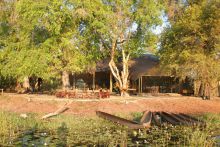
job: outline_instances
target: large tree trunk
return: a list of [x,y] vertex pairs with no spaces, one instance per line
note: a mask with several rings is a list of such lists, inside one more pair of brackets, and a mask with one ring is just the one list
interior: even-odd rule
[[23,82],[23,88],[26,90],[23,92],[27,92],[30,91],[30,84],[29,77],[24,77]]
[[211,90],[210,92],[211,88],[210,90],[210,84],[207,82],[205,85],[204,93],[205,99],[210,99],[211,95]]
[[207,82],[201,82],[201,84],[199,90],[199,96],[203,98],[204,99],[210,99],[211,95],[211,93],[210,84]]
[[198,94],[198,96],[203,97],[204,97],[204,84],[205,83],[201,82]]
[[194,96],[198,96],[196,97],[201,96],[200,94],[201,82],[202,81],[194,81]]
[[63,90],[68,90],[70,87],[70,81],[69,76],[69,72],[65,71],[63,71],[62,74],[62,80]]
[[122,64],[123,64],[123,68],[121,72],[121,74],[117,67],[114,61],[114,59],[112,56],[110,63],[109,61],[109,66],[114,77],[115,77],[116,81],[118,84],[121,96],[129,96],[129,94],[127,92],[129,85],[128,78],[129,74],[128,65],[129,56],[130,56],[129,54],[127,55],[126,56],[124,50],[122,50],[122,55],[123,59]]

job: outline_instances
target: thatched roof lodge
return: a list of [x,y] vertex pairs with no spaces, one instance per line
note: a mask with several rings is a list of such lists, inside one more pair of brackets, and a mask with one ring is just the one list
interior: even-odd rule
[[[129,61],[129,65],[130,77],[129,75],[130,86],[129,90],[133,91],[133,93],[146,93],[151,92],[149,93],[164,92],[179,92],[179,83],[177,78],[167,75],[161,72],[159,66],[159,58],[154,55],[150,54],[145,54],[137,58],[134,58]],[[86,87],[90,89],[96,89],[103,88],[110,89],[110,91],[116,91],[115,82],[115,81],[110,71],[109,64],[108,66],[109,60],[110,59],[106,59],[101,61],[97,63],[95,71],[91,71],[90,73],[84,73],[75,75],[70,79],[73,79],[71,83],[72,83],[73,87],[78,87],[76,88],[82,87]],[[120,69],[120,64],[119,67]],[[79,83],[84,83],[82,84]]]
[[[154,74],[159,75],[161,74],[158,69],[159,63],[159,59],[155,55],[149,54],[145,54],[139,57],[135,58],[134,58],[129,61],[129,67],[130,75],[131,79],[135,80],[136,79],[142,75],[151,74],[156,75]],[[96,72],[105,72],[110,71],[109,65],[108,65],[110,60],[108,59],[104,60],[103,60],[97,63],[96,70]],[[120,64],[119,67],[120,69]]]

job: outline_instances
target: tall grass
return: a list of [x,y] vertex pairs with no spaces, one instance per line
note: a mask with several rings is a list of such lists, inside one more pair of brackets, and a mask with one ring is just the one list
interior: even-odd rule
[[[22,146],[30,146],[28,145],[37,146],[77,146],[88,145],[92,146],[96,145],[107,146],[141,146],[145,145],[156,146],[198,146],[207,147],[216,145],[216,141],[211,136],[220,134],[219,128],[220,126],[220,114],[207,114],[200,117],[207,122],[207,126],[204,128],[192,127],[174,126],[168,125],[161,127],[153,127],[148,130],[140,130],[132,131],[97,117],[91,117],[89,118],[81,116],[65,115],[61,115],[50,119],[46,121],[38,119],[41,118],[36,114],[28,114],[28,118],[23,118],[16,114],[8,112],[4,112],[0,111],[0,146],[15,146],[13,145]],[[141,114],[137,113],[133,114],[133,118],[137,120]]]
[[124,128],[115,125],[107,121],[100,119],[96,117],[89,118],[77,116],[67,115],[61,115],[53,119],[46,121],[39,119],[38,115],[34,114],[28,114],[28,118],[23,118],[16,114],[8,112],[0,112],[0,146],[13,145],[11,144],[23,145],[32,144],[43,145],[45,144],[62,146],[71,145],[88,145],[88,144],[92,145],[96,144],[107,145],[112,145],[121,144],[125,140],[122,135],[126,132]]
[[[206,121],[206,127],[202,129],[198,128],[194,129],[191,133],[191,134],[188,138],[189,144],[190,144],[194,146],[202,146],[207,147],[216,146],[220,146],[219,141],[214,139],[215,136],[220,136],[220,114],[213,114],[209,113],[204,115],[200,118]],[[217,144],[218,142],[218,145]]]

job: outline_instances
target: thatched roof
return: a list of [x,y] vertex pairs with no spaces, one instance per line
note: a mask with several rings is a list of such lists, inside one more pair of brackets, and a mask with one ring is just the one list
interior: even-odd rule
[[129,62],[130,70],[130,76],[132,80],[135,80],[144,75],[160,76],[161,74],[161,72],[159,70],[159,58],[154,55],[150,54],[145,54],[137,58],[133,59]]
[[96,72],[105,71],[110,71],[109,65],[110,59],[111,58],[107,58],[107,59],[99,61],[96,65]]
[[[136,80],[137,79],[141,76],[146,75],[150,75],[157,76],[161,75],[161,72],[159,70],[159,58],[154,55],[150,54],[145,54],[137,58],[132,59],[129,61],[129,65],[130,77],[132,80]],[[97,63],[96,70],[97,72],[104,71],[110,71],[109,65],[108,64],[110,60],[109,58],[105,60],[103,60]],[[120,69],[120,64],[119,67]]]

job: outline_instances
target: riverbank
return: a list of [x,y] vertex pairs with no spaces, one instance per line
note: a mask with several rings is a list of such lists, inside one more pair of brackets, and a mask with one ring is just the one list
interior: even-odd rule
[[153,96],[150,95],[146,96],[132,96],[123,98],[119,96],[112,96],[108,99],[65,99],[57,98],[54,96],[48,95],[28,94],[24,94],[6,93],[2,96],[0,96],[0,110],[18,113],[35,113],[44,114],[56,111],[58,109],[67,103],[71,103],[68,106],[70,109],[63,114],[69,114],[83,116],[95,116],[95,111],[102,111],[107,112],[113,114],[128,114],[137,112],[150,111],[162,111],[178,113],[194,114],[215,113],[220,113],[220,98],[215,98],[211,100],[203,100],[198,97],[193,97],[177,95],[173,95]]

